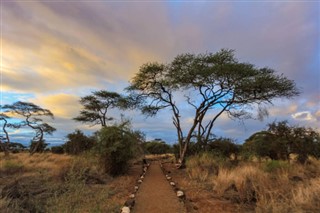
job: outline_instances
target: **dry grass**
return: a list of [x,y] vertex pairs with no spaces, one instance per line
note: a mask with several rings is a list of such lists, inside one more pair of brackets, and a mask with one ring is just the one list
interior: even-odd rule
[[[136,178],[139,174],[134,174],[117,178],[112,178],[102,172],[98,166],[98,159],[94,156],[87,154],[80,156],[72,156],[47,153],[39,154],[37,153],[32,156],[27,153],[23,153],[11,154],[6,160],[1,152],[0,155],[0,192],[6,187],[13,184],[13,188],[18,189],[13,193],[18,193],[19,197],[15,198],[8,196],[0,198],[0,212],[99,212],[119,212],[119,208],[130,193],[133,187]],[[16,185],[15,180],[18,181]]]
[[[231,201],[245,206],[249,205],[255,208],[255,212],[320,212],[320,160],[310,159],[306,165],[301,165],[294,163],[289,164],[288,162],[270,161],[260,163],[256,162],[242,162],[235,166],[230,166],[232,164],[216,159],[212,156],[205,154],[206,155],[197,156],[190,158],[187,162],[187,173],[190,181],[196,181],[198,189],[204,189],[212,193],[215,197]],[[188,182],[187,179],[182,181]]]

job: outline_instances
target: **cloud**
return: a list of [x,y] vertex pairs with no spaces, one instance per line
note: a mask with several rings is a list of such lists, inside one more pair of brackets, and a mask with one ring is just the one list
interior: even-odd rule
[[292,117],[297,120],[302,120],[309,121],[314,119],[310,112],[308,111],[304,111],[302,112],[298,112],[294,114],[292,114]]
[[[214,129],[215,133],[242,139],[254,131],[264,128],[266,122],[286,119],[315,127],[319,125],[320,62],[319,37],[319,8],[317,2],[196,2],[119,2],[97,1],[92,2],[34,1],[4,1],[2,5],[2,77],[2,88],[3,104],[21,100],[28,100],[53,111],[57,118],[53,122],[58,130],[52,140],[62,137],[75,128],[83,128],[87,133],[96,130],[70,120],[79,112],[80,107],[78,101],[79,97],[90,94],[90,92],[99,89],[106,89],[122,93],[124,88],[142,64],[150,61],[169,62],[178,54],[189,52],[193,53],[214,52],[222,48],[236,49],[236,56],[242,61],[253,63],[260,67],[267,66],[273,68],[296,82],[303,91],[301,96],[291,100],[275,100],[274,105],[269,107],[270,117],[262,123],[254,120],[245,121],[245,127],[223,115],[217,120]],[[175,131],[172,124],[170,112],[166,111],[155,118],[146,119],[135,112],[125,112],[128,116],[132,116],[134,127],[142,129],[153,137],[161,137],[171,141],[175,141]],[[185,129],[192,121],[192,111],[185,108],[182,119]],[[119,117],[120,112],[113,111],[114,117]]]

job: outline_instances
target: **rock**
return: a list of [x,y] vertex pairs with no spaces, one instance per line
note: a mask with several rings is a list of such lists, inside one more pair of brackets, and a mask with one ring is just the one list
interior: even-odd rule
[[173,186],[177,185],[173,182],[170,182],[171,187],[172,186]]
[[177,197],[182,198],[186,197],[185,196],[184,192],[180,190],[179,190],[176,192],[177,196]]
[[138,180],[138,182],[140,185],[143,181],[142,180]]
[[168,176],[167,179],[167,180],[171,180],[172,178]]
[[135,191],[138,191],[139,187],[140,186],[136,186],[134,187]]
[[128,197],[131,198],[135,198],[135,194],[132,194]]
[[121,209],[121,213],[130,213],[130,208],[126,206],[125,206]]

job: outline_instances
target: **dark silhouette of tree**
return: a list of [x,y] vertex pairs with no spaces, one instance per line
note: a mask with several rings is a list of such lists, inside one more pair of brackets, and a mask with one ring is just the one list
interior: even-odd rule
[[16,102],[11,105],[5,105],[3,108],[13,113],[21,116],[24,120],[18,124],[13,125],[15,128],[19,128],[24,126],[28,126],[29,127],[35,131],[35,135],[31,141],[35,144],[30,148],[30,153],[31,155],[35,153],[38,149],[38,148],[43,146],[45,144],[44,139],[44,134],[48,134],[51,135],[56,129],[48,124],[49,123],[45,123],[41,117],[45,116],[49,117],[53,119],[54,117],[51,111],[50,110],[41,108],[41,107],[29,102],[25,102],[20,101]]
[[10,138],[6,128],[8,127],[8,119],[10,119],[10,117],[3,113],[0,113],[0,119],[2,126],[2,130],[4,134],[4,136],[1,135],[0,141],[1,149],[4,151],[6,158],[9,154],[9,150]]
[[66,153],[76,155],[81,153],[92,148],[94,146],[95,142],[94,138],[86,136],[81,130],[74,130],[76,131],[67,135],[68,140],[63,146]]
[[88,123],[92,125],[96,125],[98,124],[102,126],[102,127],[107,126],[107,122],[113,120],[113,118],[111,117],[107,117],[108,110],[114,108],[121,108],[119,109],[125,108],[126,104],[125,98],[123,97],[119,94],[115,92],[111,92],[104,90],[99,90],[101,91],[96,91],[92,93],[92,95],[81,97],[80,102],[84,108],[80,111],[80,115],[74,118],[74,120],[84,123]]
[[[294,82],[281,75],[276,74],[274,70],[267,68],[257,68],[252,64],[239,62],[234,56],[233,50],[224,50],[224,49],[214,54],[210,53],[197,55],[191,54],[186,54],[178,55],[172,62],[167,64],[153,63],[147,63],[141,66],[139,71],[132,80],[130,85],[126,90],[130,92],[132,98],[136,100],[136,106],[140,108],[144,114],[151,116],[156,115],[159,110],[166,108],[171,109],[173,123],[176,128],[180,150],[179,156],[179,161],[183,164],[189,144],[196,131],[197,138],[204,139],[203,143],[208,142],[215,122],[225,111],[231,118],[243,119],[255,117],[252,113],[254,109],[258,107],[259,117],[267,114],[265,108],[266,104],[270,104],[276,98],[290,98],[299,94]],[[194,109],[193,121],[187,131],[183,131],[181,124],[181,109],[187,105]],[[181,94],[185,96],[185,101],[181,104]]]

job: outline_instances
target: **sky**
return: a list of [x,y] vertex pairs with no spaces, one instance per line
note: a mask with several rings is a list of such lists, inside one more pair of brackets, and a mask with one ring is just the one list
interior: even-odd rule
[[[241,143],[253,133],[266,129],[266,125],[274,121],[288,120],[290,124],[316,128],[320,128],[320,1],[314,1],[99,1],[84,1],[78,0],[64,1],[1,0],[1,105],[22,101],[32,102],[53,112],[55,119],[47,121],[58,130],[52,135],[45,138],[51,146],[66,142],[66,135],[78,129],[90,134],[100,128],[81,124],[71,120],[82,110],[78,99],[94,91],[103,89],[124,94],[124,88],[128,86],[130,80],[144,63],[153,62],[169,63],[176,55],[184,53],[214,53],[223,48],[234,49],[239,61],[252,63],[259,67],[269,67],[295,81],[298,88],[302,91],[301,95],[292,99],[276,99],[268,106],[269,117],[262,121],[256,120],[246,120],[242,122],[230,119],[224,114],[218,119],[212,131],[218,136],[233,138],[237,143]],[[174,143],[177,137],[171,119],[170,111],[164,111],[152,118],[146,118],[137,111],[122,111],[112,110],[109,115],[119,119],[121,113],[131,120],[133,128],[144,132],[148,140],[160,138],[169,143]],[[29,143],[34,133],[26,128],[18,130],[10,130],[11,141]],[[186,110],[182,119],[183,127],[187,127],[193,114]]]

